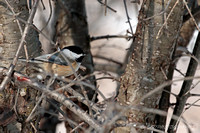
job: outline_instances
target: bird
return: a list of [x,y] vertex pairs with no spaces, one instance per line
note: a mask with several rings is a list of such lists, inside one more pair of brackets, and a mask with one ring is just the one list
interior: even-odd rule
[[[37,68],[38,67],[40,71],[44,72],[48,75],[53,75],[57,77],[66,77],[74,74],[80,67],[82,61],[86,54],[83,51],[80,47],[76,46],[68,46],[63,48],[59,51],[55,52],[51,54],[47,54],[39,56],[35,58],[28,60],[28,63],[35,64]],[[27,62],[26,59],[19,59],[19,61]]]

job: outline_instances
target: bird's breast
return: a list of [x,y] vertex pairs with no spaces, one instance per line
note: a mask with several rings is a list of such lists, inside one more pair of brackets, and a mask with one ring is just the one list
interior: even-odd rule
[[[72,68],[68,65],[69,66],[64,65],[54,64],[50,64],[46,65],[47,70],[48,68],[48,73],[52,73],[51,74],[53,73],[54,75],[61,76],[69,76],[73,74],[73,72]],[[75,62],[71,64],[74,70],[77,71],[78,70],[79,64],[76,62]]]

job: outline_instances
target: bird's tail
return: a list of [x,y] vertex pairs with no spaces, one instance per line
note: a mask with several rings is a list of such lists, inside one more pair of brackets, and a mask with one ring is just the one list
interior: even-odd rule
[[[24,58],[18,58],[18,62],[27,63],[41,64],[42,62],[43,61],[39,60],[33,58],[28,60]],[[0,61],[11,61],[14,59],[12,58],[4,58],[0,56]]]
[[18,61],[30,63],[34,63],[38,64],[42,63],[42,61],[34,59],[34,58],[29,60],[21,58],[19,58]]

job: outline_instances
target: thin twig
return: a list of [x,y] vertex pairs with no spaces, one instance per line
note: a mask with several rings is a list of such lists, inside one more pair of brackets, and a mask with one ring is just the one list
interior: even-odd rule
[[190,106],[186,108],[184,112],[190,108],[195,105],[195,103],[199,102],[200,100],[200,99],[197,99],[197,100],[190,104],[186,104]]
[[[197,100],[193,102],[193,103],[188,106],[190,107],[185,108],[185,110],[179,115],[179,119],[177,119],[176,125],[169,125],[172,126],[176,127],[175,131],[178,127],[179,122],[180,124],[180,120],[185,112],[185,111],[191,107],[200,100],[200,99],[197,99]],[[189,131],[191,131],[191,130],[188,125],[186,125]],[[176,104],[175,103],[175,105],[176,105]],[[176,115],[176,114],[175,113],[175,115]]]
[[181,76],[185,77],[184,76],[186,75],[179,70],[180,69],[175,68],[176,71],[181,74]]
[[[48,42],[49,40],[51,44],[56,45],[56,43],[44,33],[40,30],[34,25],[32,23],[28,23],[28,22],[21,18],[16,15],[17,16],[14,16],[16,20],[18,20],[23,23],[27,25],[28,25],[32,26],[30,27],[36,30],[37,32],[43,36],[44,36],[44,38],[48,40]],[[6,15],[10,15],[11,14],[5,13]]]
[[29,25],[34,29],[40,34],[43,36],[45,36],[43,37],[51,42],[49,43],[56,45],[56,43],[44,33],[31,23],[28,23],[24,20],[17,16],[16,15],[16,19],[17,19],[22,22]]
[[[125,10],[127,19],[127,21],[129,24],[130,30],[131,28],[131,33],[133,40],[131,41],[133,41],[130,46],[127,53],[126,54],[125,59],[123,64],[124,64],[122,67],[123,72],[124,71],[129,60],[129,58],[132,54],[134,47],[134,42],[136,37],[133,32],[132,26],[130,20],[130,18],[128,14],[128,8],[127,10],[126,0],[123,0]],[[130,33],[128,30],[126,31]]]
[[[130,107],[131,109],[139,111],[146,113],[159,114],[157,115],[166,116],[169,114],[165,111],[164,111],[157,109],[153,108],[149,108],[141,106],[135,106],[137,107],[132,106],[134,107]],[[175,120],[181,120],[183,123],[187,125],[187,122],[181,117],[174,115],[172,115],[172,119]]]
[[[88,115],[87,114],[87,113],[80,108],[73,102],[67,98],[67,97],[62,94],[58,94],[60,93],[49,91],[54,89],[51,88],[47,89],[48,88],[44,85],[40,83],[35,81],[35,80],[30,79],[27,77],[19,73],[15,72],[13,74],[14,78],[18,81],[19,80],[26,85],[28,85],[33,88],[42,92],[59,102],[65,106],[70,110],[81,118],[85,121],[91,126],[97,130],[101,130],[102,129],[100,124],[95,120]],[[6,68],[2,67],[0,67],[0,73],[4,73],[8,71]]]
[[191,106],[200,107],[200,105],[199,104],[195,104],[187,103],[184,105],[188,106],[193,105]]
[[[14,10],[13,8],[7,0],[5,0],[5,1],[7,5],[11,11],[14,17],[17,16],[17,15]],[[18,26],[20,31],[21,35],[23,35],[23,31],[21,26],[18,20],[16,20]]]
[[29,122],[32,118],[33,114],[41,102],[45,95],[44,94],[43,92],[42,94],[34,107],[26,120],[26,122]]
[[142,20],[146,21],[160,15],[164,14],[168,8],[171,2],[171,0],[169,0],[167,4],[167,5],[164,10],[159,13],[147,18],[146,18]]
[[116,13],[117,11],[112,8],[104,3],[102,2],[100,1],[102,0],[97,0],[98,2],[107,8]]
[[[59,113],[61,113],[62,117],[63,116],[61,120],[61,118],[58,117],[60,117],[59,114],[53,113],[48,111],[42,110],[45,108],[41,108],[43,113],[47,113],[58,118],[59,118],[59,120],[63,121],[67,121],[69,124],[73,124],[73,126],[79,126],[77,125],[79,124],[74,121],[68,118],[66,114],[57,106],[50,100],[47,98],[47,102],[48,102],[55,108],[56,108]],[[82,129],[83,131],[86,130],[82,127],[79,128]]]
[[[174,110],[173,114],[179,116],[181,116],[186,102],[190,95],[189,96],[189,91],[191,87],[193,79],[189,79],[191,80],[184,80],[183,85],[182,83],[181,91],[180,91],[177,99],[177,103],[174,109]],[[193,51],[193,54],[191,54],[191,58],[192,57],[189,63],[186,74],[187,77],[191,77],[195,75],[196,70],[199,63],[200,55],[200,35],[198,35]],[[170,126],[175,126],[177,123],[177,121],[175,120],[171,120],[170,122]],[[173,132],[174,129],[173,128],[169,128],[168,130],[169,132]]]
[[[18,16],[18,14],[16,14],[13,8],[9,3],[7,0],[5,0],[6,3],[9,8],[13,14],[14,19],[16,17],[14,16]],[[21,35],[23,35],[23,31],[21,26],[19,22],[20,21],[16,19],[17,24],[19,28]],[[24,43],[24,49],[26,58],[28,61],[28,53],[26,45],[26,43]]]
[[159,37],[161,32],[164,27],[164,25],[165,27],[169,18],[172,14],[172,13],[179,2],[179,0],[176,1],[176,2],[169,13],[165,21],[159,30],[157,35],[156,38],[157,40]]
[[72,133],[74,132],[84,124],[84,122],[82,122],[72,130],[69,132]]
[[128,40],[129,40],[133,37],[132,36],[124,35],[104,35],[102,36],[94,36],[90,37],[90,41],[95,41],[101,39],[107,39],[107,40],[111,38],[124,38]]
[[[21,38],[21,40],[18,48],[12,63],[11,64],[8,71],[6,75],[7,75],[2,82],[0,86],[0,91],[2,91],[5,87],[7,83],[8,83],[10,78],[17,63],[20,52],[23,46],[24,40],[25,42],[25,37],[26,37],[29,31],[30,27],[30,25],[28,24],[26,24],[23,34]],[[27,23],[32,23],[34,16],[36,12],[37,6],[39,2],[39,0],[36,0],[33,6],[33,8],[29,16]]]
[[63,95],[58,93],[53,92],[49,90],[43,85],[36,82],[34,82],[30,81],[32,82],[27,82],[25,83],[36,89],[38,89],[38,90],[43,92],[53,98],[57,101],[64,105],[65,106],[81,118],[89,124],[94,128],[98,130],[101,130],[101,126],[99,125],[97,121],[91,118],[87,114],[74,103]]
[[30,122],[31,125],[34,130],[34,133],[37,133],[38,132],[36,128],[33,123],[34,122]]
[[200,95],[200,94],[197,94],[193,93],[189,95],[195,97],[193,96],[197,97],[195,96],[199,97]]
[[95,111],[99,113],[101,112],[101,109],[96,106],[95,103],[90,102],[89,105],[88,104],[87,100],[79,93],[70,87],[71,86],[75,84],[76,83],[69,83],[69,84],[60,88],[55,90],[55,92],[62,91],[60,90],[65,90],[74,96],[76,96],[77,100],[83,103],[88,106],[90,106],[91,106],[91,108]]
[[189,8],[186,1],[184,0],[183,0],[184,4],[188,11],[196,27],[199,32],[200,32],[200,29],[196,21]]
[[128,12],[127,5],[126,4],[126,0],[123,0],[126,13],[127,21],[131,30],[131,34],[134,35],[132,27],[130,20],[130,18]]
[[105,0],[105,15],[106,17],[107,9],[107,0]]
[[15,102],[13,108],[17,116],[18,116],[17,105],[19,94],[19,89],[21,88],[18,88],[17,91],[17,95],[15,97]]
[[[199,15],[200,11],[200,6],[197,7],[192,10],[192,14],[194,17],[195,18]],[[187,22],[191,17],[191,15],[189,14],[185,15],[183,17],[183,23]]]
[[[86,82],[81,81],[81,79],[78,80],[80,81],[73,80],[69,80],[68,81],[76,84],[77,85],[83,85],[92,89],[93,90],[98,92],[100,96],[102,96],[103,99],[106,100],[106,98],[99,89],[95,87],[95,86],[90,84]],[[58,77],[57,77],[59,80],[64,81],[63,79],[62,79]],[[65,79],[66,82],[67,80],[68,79]]]
[[143,100],[153,95],[154,94],[155,94],[163,89],[163,88],[172,84],[175,82],[177,82],[187,80],[200,79],[200,76],[192,77],[194,76],[190,77],[186,77],[178,79],[172,80],[173,81],[168,81],[160,85],[151,91],[146,94],[141,98],[140,97],[140,101],[137,102],[139,103],[143,101]]
[[191,90],[193,90],[200,82],[199,80],[197,83],[193,85],[192,83],[191,87],[185,94],[186,96],[189,92],[190,95]]

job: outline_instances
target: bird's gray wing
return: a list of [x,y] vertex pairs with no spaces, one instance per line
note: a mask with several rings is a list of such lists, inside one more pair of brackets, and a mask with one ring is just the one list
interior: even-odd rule
[[61,56],[59,52],[55,52],[57,53],[44,55],[34,58],[34,61],[40,61],[53,63],[61,65],[68,65],[67,61],[64,59],[62,55]]

